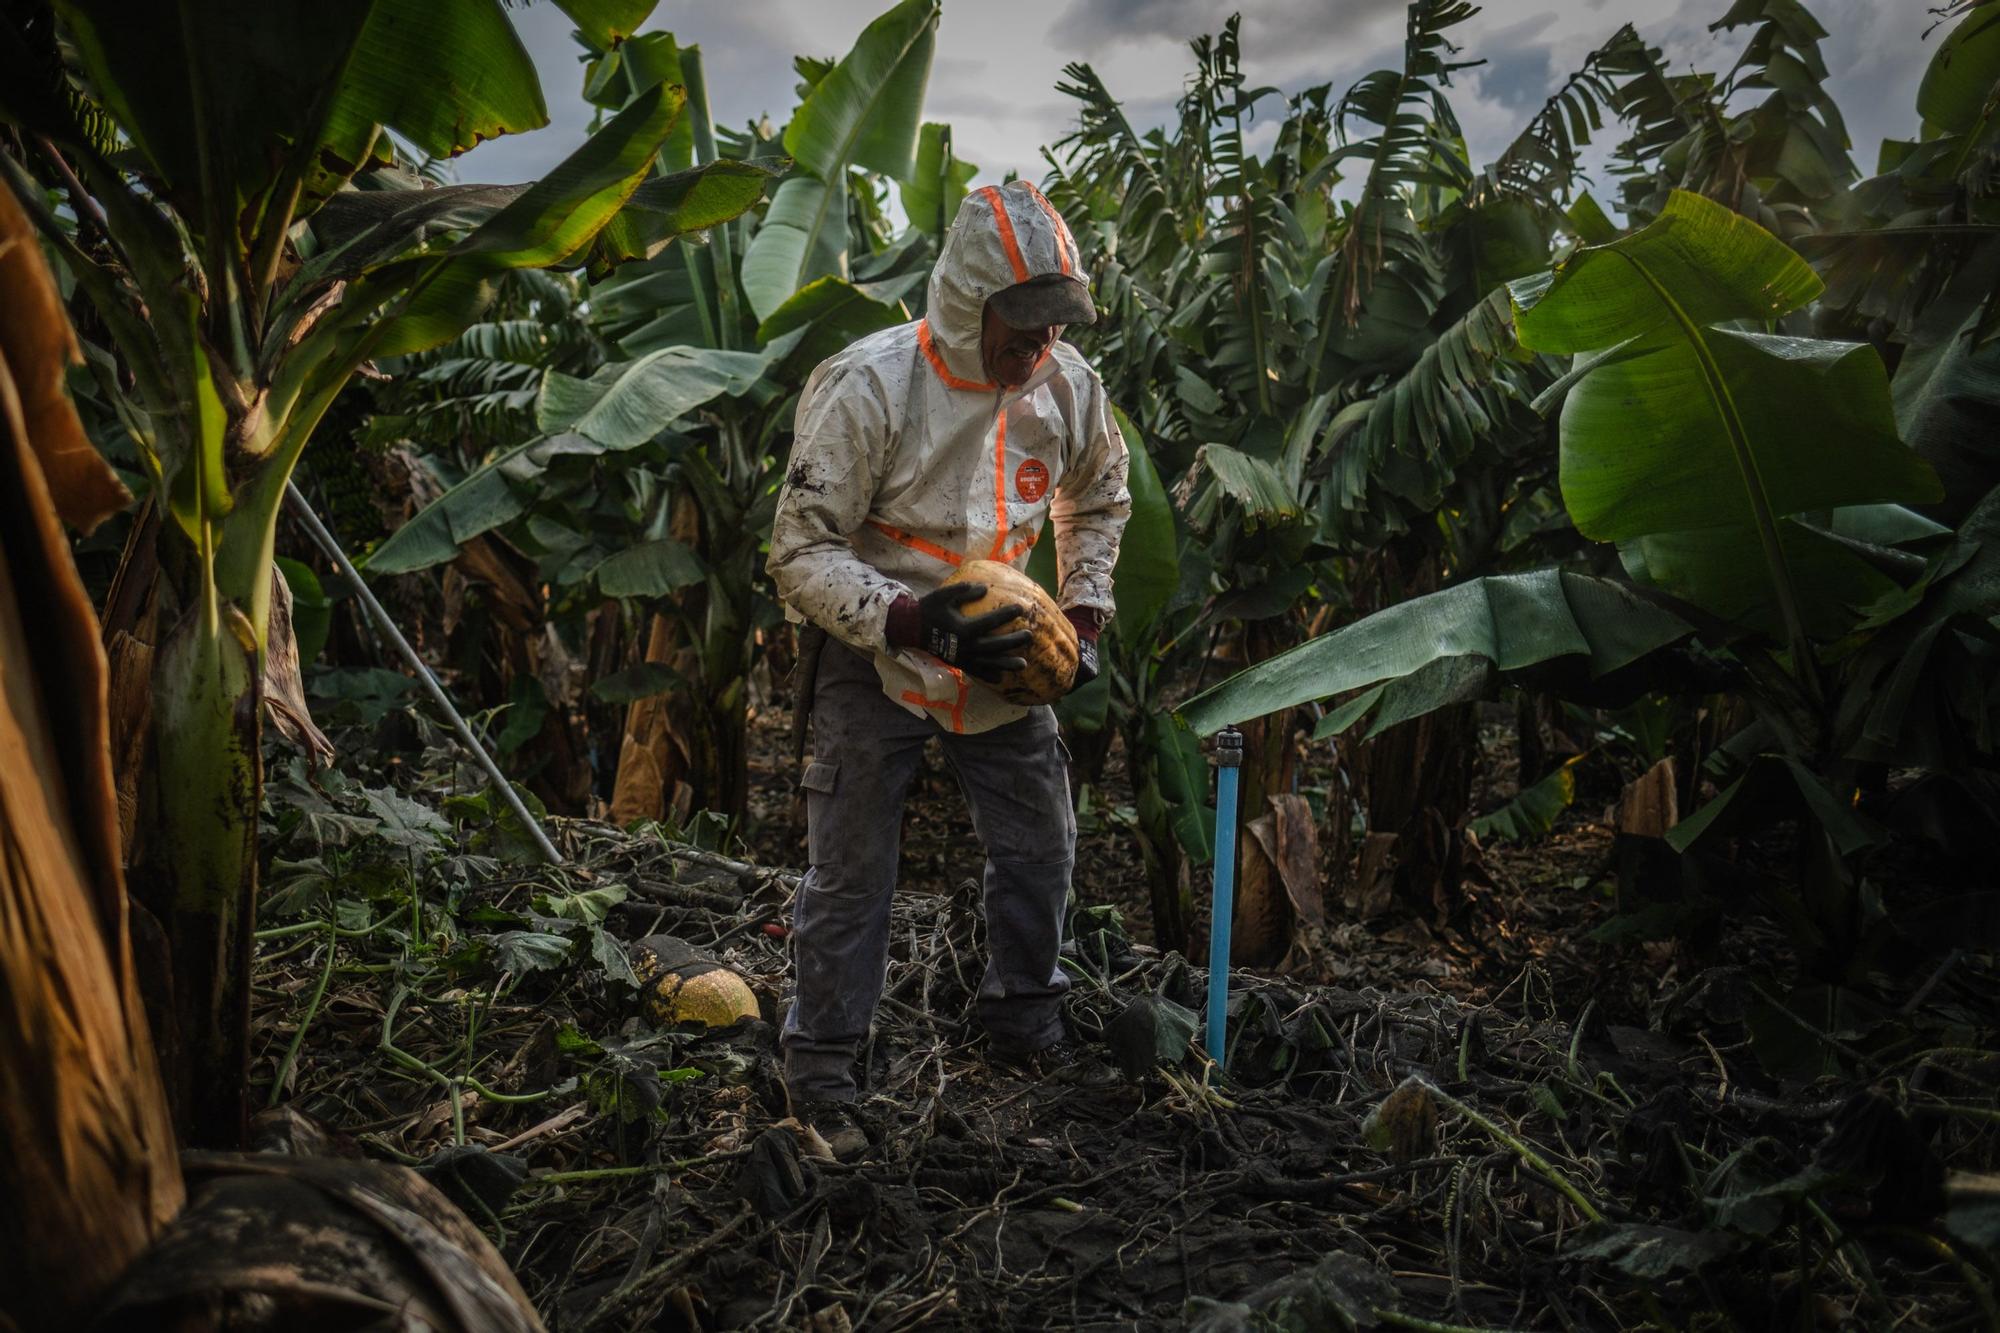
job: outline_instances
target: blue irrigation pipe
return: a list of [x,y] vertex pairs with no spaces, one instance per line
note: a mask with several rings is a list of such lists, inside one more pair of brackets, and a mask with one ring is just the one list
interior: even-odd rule
[[1213,761],[1217,768],[1217,801],[1214,876],[1212,898],[1208,979],[1207,1048],[1212,1061],[1225,1067],[1228,978],[1231,952],[1239,777],[1243,756],[1243,736],[1231,726],[1217,734]]

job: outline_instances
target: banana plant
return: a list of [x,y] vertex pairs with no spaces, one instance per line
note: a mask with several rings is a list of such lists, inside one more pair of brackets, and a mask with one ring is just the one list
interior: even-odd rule
[[[1616,541],[1632,574],[1723,617],[1776,624],[1801,688],[1812,693],[1813,653],[1808,631],[1838,620],[1855,583],[1837,571],[1871,568],[1826,528],[1799,517],[1849,506],[1919,503],[1942,498],[1935,474],[1897,437],[1885,368],[1864,345],[1793,338],[1756,331],[1814,300],[1825,285],[1802,259],[1763,228],[1700,195],[1676,191],[1659,219],[1627,238],[1578,252],[1551,272],[1512,285],[1519,339],[1529,350],[1588,357],[1561,407],[1563,501],[1580,532],[1597,540]],[[1818,578],[1802,579],[1800,564],[1811,563]]]
[[[1819,48],[1828,33],[1800,0],[1735,0],[1724,15],[1709,25],[1711,31],[1751,30],[1737,61],[1725,74],[1668,75],[1655,53],[1635,52],[1633,90],[1647,99],[1638,132],[1620,148],[1614,169],[1623,176],[1622,201],[1630,219],[1641,223],[1658,214],[1674,188],[1698,192],[1723,203],[1790,241],[1821,228],[1856,174],[1843,117],[1826,88],[1827,68]],[[1739,111],[1743,94],[1768,93],[1761,101]]]
[[[4,80],[0,108],[33,150],[0,163],[115,349],[120,376],[106,382],[166,517],[157,530],[164,633],[152,663],[153,805],[140,839],[142,896],[163,919],[172,951],[179,1114],[198,1141],[234,1141],[242,1132],[259,790],[259,678],[270,631],[276,517],[292,472],[330,404],[366,362],[444,344],[479,315],[498,275],[515,269],[622,260],[631,247],[602,233],[638,190],[683,110],[681,90],[659,85],[630,104],[541,181],[526,186],[429,188],[397,166],[391,131],[427,155],[450,156],[494,135],[535,129],[547,120],[535,71],[499,0],[139,8],[77,0],[10,9],[0,43],[23,77]],[[571,0],[562,8],[596,32],[628,31],[648,7],[619,0]],[[681,226],[675,199],[646,212],[654,234]]]
[[1320,289],[1314,388],[1395,365],[1422,336],[1446,296],[1444,268],[1415,208],[1420,190],[1455,195],[1471,182],[1458,123],[1445,91],[1452,73],[1470,64],[1451,59],[1457,49],[1446,34],[1477,11],[1467,0],[1418,0],[1408,6],[1402,66],[1373,72],[1354,85],[1341,100],[1334,119],[1343,134],[1350,120],[1373,127],[1374,133],[1344,142],[1322,166],[1330,172],[1349,159],[1365,160],[1366,170]]
[[[1081,336],[1119,401],[1129,403],[1174,491],[1206,577],[1191,633],[1176,625],[1159,643],[1198,649],[1225,632],[1253,659],[1296,636],[1315,588],[1332,604],[1360,593],[1343,559],[1401,544],[1384,601],[1428,580],[1427,567],[1479,568],[1530,539],[1502,510],[1533,511],[1554,461],[1548,430],[1527,404],[1560,373],[1554,361],[1518,353],[1502,282],[1544,265],[1558,232],[1575,227],[1563,209],[1585,143],[1605,119],[1652,106],[1635,92],[1649,66],[1635,33],[1623,28],[1562,85],[1493,166],[1474,177],[1465,161],[1445,88],[1455,65],[1450,35],[1468,7],[1432,0],[1410,5],[1403,65],[1370,73],[1334,104],[1316,88],[1290,100],[1267,159],[1244,151],[1243,126],[1268,94],[1242,79],[1237,25],[1193,43],[1196,69],[1174,130],[1138,136],[1090,67],[1072,66],[1065,86],[1080,102],[1080,127],[1059,146],[1050,196],[1092,225],[1079,229],[1112,321]],[[1290,737],[1272,727],[1252,780],[1284,784]],[[1341,169],[1364,171],[1359,202],[1343,209],[1333,190]],[[1138,753],[1181,745],[1167,728]]]
[[[1147,873],[1154,938],[1162,948],[1187,950],[1193,914],[1183,867],[1212,860],[1213,822],[1206,812],[1207,765],[1192,737],[1171,725],[1161,695],[1192,655],[1186,634],[1162,634],[1168,625],[1191,629],[1193,610],[1182,595],[1182,554],[1190,544],[1138,429],[1122,409],[1112,408],[1127,447],[1132,508],[1113,573],[1114,613],[1100,641],[1099,678],[1056,705],[1084,780],[1094,781],[1113,736],[1123,740],[1136,801],[1130,815]],[[1053,595],[1059,592],[1054,542],[1041,542],[1030,553],[1028,572]]]
[[850,170],[860,168],[899,181],[914,179],[921,115],[934,48],[939,9],[938,0],[905,0],[868,25],[847,55],[817,79],[785,129],[782,142],[795,163],[794,172],[778,189],[744,257],[740,282],[758,319],[767,319],[814,278],[850,276],[848,189]]
[[[697,803],[740,820],[747,808],[747,691],[758,633],[777,629],[776,608],[764,590],[759,560],[777,495],[784,427],[797,392],[814,365],[856,338],[908,318],[936,251],[919,221],[922,211],[961,197],[972,168],[950,156],[948,127],[924,128],[921,116],[939,13],[935,0],[905,0],[868,25],[838,62],[800,62],[804,95],[778,141],[791,159],[764,212],[729,229],[723,246],[680,247],[603,285],[593,310],[605,335],[623,353],[581,386],[552,375],[544,387],[540,425],[609,444],[655,434],[670,418],[649,410],[630,416],[625,405],[643,404],[691,365],[714,365],[720,357],[745,378],[709,402],[673,451],[652,521],[658,526],[676,496],[692,500],[699,582],[641,602],[673,620],[693,671],[676,692],[678,743],[693,759],[688,779]],[[862,201],[877,201],[879,179],[902,182],[917,224],[903,242],[880,248],[883,234]],[[754,162],[778,146],[750,139],[728,145]],[[681,68],[700,86],[700,54],[691,47],[680,51]],[[698,132],[693,152],[707,162],[723,145]]]
[[1990,387],[2000,367],[2000,181],[1990,167],[2000,149],[2000,8],[1963,3],[1946,8],[1957,21],[1939,43],[1918,89],[1916,107],[1923,129],[1918,139],[1884,141],[1877,172],[1822,208],[1826,228],[1793,242],[1821,270],[1829,287],[1816,320],[1822,331],[1873,339],[1896,359],[1895,393],[1899,422],[1913,447],[1944,474],[1950,492],[1946,506],[1932,515],[1948,523],[1963,520],[1979,495],[2000,478],[2000,454],[1961,418],[1993,394]]
[[[584,93],[610,117],[665,80],[689,89],[688,135],[670,135],[638,200],[692,169],[709,196],[744,189],[698,244],[669,239],[591,286],[586,324],[607,355],[594,367],[549,367],[539,390],[532,430],[498,441],[454,487],[371,554],[367,567],[380,573],[412,571],[451,559],[473,535],[496,531],[541,561],[571,608],[594,606],[593,592],[672,623],[675,660],[644,663],[635,707],[667,702],[678,745],[693,761],[683,775],[700,807],[741,816],[747,806],[746,719],[754,642],[777,621],[760,569],[791,406],[811,367],[855,338],[908,318],[935,256],[938,214],[955,209],[974,168],[951,155],[949,127],[920,122],[938,15],[934,0],[905,0],[868,26],[839,62],[800,61],[805,95],[778,139],[717,132],[709,116],[701,51],[661,32],[590,48]],[[887,245],[864,198],[880,202],[884,177],[901,184],[913,229]],[[774,189],[761,214],[744,209]],[[592,495],[587,519],[573,504]],[[602,484],[569,480],[584,472]]]
[[[1181,715],[1197,732],[1335,693],[1353,695],[1321,724],[1327,735],[1367,719],[1375,729],[1486,693],[1498,679],[1525,680],[1590,703],[1664,686],[1708,692],[1724,681],[1756,705],[1762,725],[1739,742],[1740,766],[1716,803],[1688,819],[1676,841],[1689,848],[1742,827],[1747,809],[1812,811],[1805,896],[1788,914],[1826,959],[1849,961],[1860,937],[1849,860],[1878,841],[1849,808],[1860,758],[1880,759],[1909,714],[1908,686],[1935,663],[1929,653],[1944,625],[1990,609],[1984,572],[1966,572],[1985,535],[1926,562],[1940,530],[1901,507],[1940,498],[1936,475],[1897,439],[1885,369],[1869,347],[1760,332],[1820,294],[1821,281],[1780,239],[1716,202],[1677,191],[1654,222],[1619,240],[1578,250],[1548,273],[1512,284],[1515,327],[1530,350],[1575,358],[1572,370],[1539,400],[1545,409],[1560,401],[1561,485],[1566,509],[1583,535],[1617,545],[1630,579],[1609,580],[1557,569],[1478,579],[1390,608],[1240,674],[1186,704]],[[1900,670],[1900,708],[1863,704]]]

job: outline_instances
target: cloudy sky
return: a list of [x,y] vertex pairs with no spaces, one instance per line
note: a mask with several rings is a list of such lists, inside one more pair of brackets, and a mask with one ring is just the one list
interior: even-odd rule
[[[1039,181],[1046,171],[1038,149],[1062,137],[1073,122],[1073,103],[1055,90],[1065,63],[1090,62],[1141,128],[1168,120],[1190,65],[1187,38],[1218,29],[1231,12],[1243,13],[1242,59],[1250,81],[1292,91],[1326,81],[1337,93],[1370,69],[1400,64],[1403,5],[1400,0],[1016,0],[1004,3],[945,0],[925,118],[951,122],[958,155],[981,166],[981,181],[998,181],[1010,170]],[[1705,27],[1728,8],[1727,0],[1489,0],[1478,15],[1455,31],[1467,57],[1487,61],[1456,76],[1451,93],[1476,166],[1492,159],[1567,73],[1626,20],[1664,50],[1673,69],[1725,70],[1740,52],[1743,34],[1710,34]],[[765,115],[781,127],[796,99],[793,55],[838,56],[891,0],[662,0],[648,25],[702,47],[715,119],[737,125]],[[1807,0],[1831,36],[1821,47],[1863,171],[1873,172],[1880,139],[1913,134],[1915,87],[1942,32],[1929,35],[1928,0]],[[581,70],[569,23],[552,3],[517,10],[515,19],[540,69],[552,124],[539,132],[492,141],[459,160],[461,180],[519,182],[539,175],[581,141],[591,110],[580,98]],[[1251,146],[1264,147],[1283,111],[1276,98],[1262,104],[1269,120]]]

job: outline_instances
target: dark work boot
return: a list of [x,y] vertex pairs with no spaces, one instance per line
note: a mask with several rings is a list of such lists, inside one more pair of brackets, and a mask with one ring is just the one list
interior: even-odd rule
[[852,1103],[832,1100],[801,1101],[796,1107],[797,1120],[815,1131],[824,1141],[836,1161],[851,1161],[865,1153],[870,1144],[869,1136],[863,1128]]
[[995,1067],[1043,1082],[1076,1084],[1091,1086],[1114,1081],[1111,1072],[1100,1057],[1082,1042],[1065,1035],[1051,1044],[1029,1053],[997,1045],[989,1049],[989,1060]]

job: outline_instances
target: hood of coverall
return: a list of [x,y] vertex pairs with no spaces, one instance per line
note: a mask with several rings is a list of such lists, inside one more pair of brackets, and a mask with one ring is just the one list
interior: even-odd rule
[[1074,238],[1056,210],[1030,182],[1019,180],[971,191],[962,203],[949,230],[929,283],[927,317],[932,339],[954,375],[979,383],[987,379],[980,348],[985,303],[992,293],[1045,274],[1070,274],[1088,283]]

